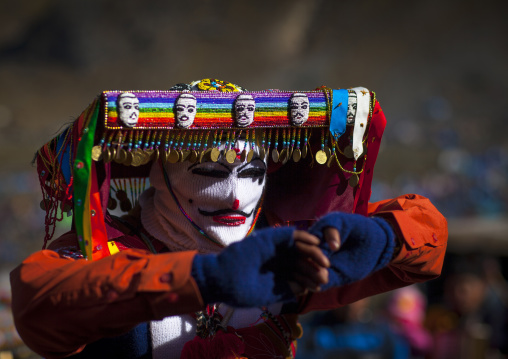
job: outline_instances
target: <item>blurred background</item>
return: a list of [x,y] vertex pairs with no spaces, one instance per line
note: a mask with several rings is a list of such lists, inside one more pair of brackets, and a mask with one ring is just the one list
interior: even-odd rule
[[[177,83],[213,77],[239,84],[250,90],[273,88],[288,90],[310,90],[323,85],[334,88],[364,86],[375,91],[388,121],[376,170],[371,201],[408,193],[417,193],[428,197],[449,218],[450,230],[448,265],[452,274],[461,261],[478,263],[476,274],[484,287],[483,299],[496,300],[498,318],[506,315],[506,273],[508,253],[508,142],[505,137],[508,127],[508,2],[491,0],[374,1],[294,0],[267,1],[219,0],[172,1],[98,0],[0,0],[0,352],[0,358],[34,356],[19,342],[8,313],[10,303],[8,272],[29,254],[41,248],[44,234],[44,217],[39,205],[41,198],[35,168],[31,165],[32,155],[67,123],[71,121],[103,90],[165,90]],[[464,330],[465,317],[445,299],[444,289],[454,277],[450,274],[419,289],[422,297],[424,318],[436,306],[449,310],[456,318],[443,327],[426,325],[431,336],[443,330]],[[484,338],[484,352],[497,356],[502,351],[492,338],[503,333],[497,326],[482,318],[483,329],[474,332]],[[440,357],[422,349],[409,355]],[[59,231],[67,230],[70,218],[66,218]]]

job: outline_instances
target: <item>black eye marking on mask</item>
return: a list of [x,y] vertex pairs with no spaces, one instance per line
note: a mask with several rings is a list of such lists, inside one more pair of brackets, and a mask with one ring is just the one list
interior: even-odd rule
[[252,163],[256,161],[260,161],[262,163],[263,167],[252,167],[245,169],[244,168],[250,164],[246,164],[242,166],[238,169],[238,177],[241,178],[254,178],[264,176],[266,173],[266,166],[264,162],[261,158],[257,157],[250,162]]
[[252,178],[261,177],[265,175],[266,171],[265,169],[255,167],[257,168],[249,168],[239,172],[238,174],[238,178]]
[[228,178],[232,171],[225,165],[219,162],[215,163],[223,167],[226,171],[217,168],[199,167],[195,167],[200,163],[196,163],[190,166],[187,170],[191,170],[192,173],[198,175],[209,177],[218,178],[225,179],[223,178]]
[[216,169],[198,168],[194,168],[193,170],[192,168],[192,173],[198,175],[207,177],[220,178],[228,178],[230,174],[230,172],[220,170]]
[[266,165],[264,161],[259,157],[255,157],[251,162],[252,163],[256,161],[260,161],[262,163],[263,167],[251,167],[246,169],[244,168],[250,164],[246,164],[242,166],[238,169],[238,178],[256,178],[260,177],[260,179],[263,179],[266,173]]

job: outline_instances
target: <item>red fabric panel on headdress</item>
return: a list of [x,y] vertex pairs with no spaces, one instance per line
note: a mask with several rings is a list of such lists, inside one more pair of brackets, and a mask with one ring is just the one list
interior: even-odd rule
[[[374,166],[378,155],[381,138],[386,124],[386,120],[377,101],[376,102],[367,137],[368,145],[368,152],[364,169],[359,178],[359,185],[353,188],[348,185],[349,174],[344,172],[334,163],[330,168],[325,165],[314,164],[312,168],[308,167],[310,163],[295,163],[291,161],[281,167],[270,163],[264,209],[267,220],[271,225],[315,219],[331,211],[352,212],[367,215],[367,207],[371,192],[371,186]],[[352,161],[343,166],[348,170],[352,170]],[[315,135],[314,144],[318,140]]]
[[328,212],[330,208],[346,212],[352,212],[353,206],[353,189],[347,185],[346,181],[336,166],[329,167],[315,163],[313,167],[309,168],[309,163],[295,163],[291,161],[286,164],[268,176],[267,191],[265,198],[264,212],[270,224],[282,224],[286,222],[313,219]]

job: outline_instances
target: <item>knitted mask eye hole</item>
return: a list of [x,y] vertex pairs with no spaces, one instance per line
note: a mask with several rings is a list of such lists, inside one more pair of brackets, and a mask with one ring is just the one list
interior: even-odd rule
[[238,175],[239,178],[261,178],[265,175],[266,171],[265,169],[257,168],[250,168],[239,172]]
[[[251,162],[252,166],[248,167],[249,163],[239,168],[237,172],[237,178],[258,178],[263,180],[266,173],[266,166],[262,160],[258,157]],[[232,172],[227,166],[219,162],[213,165],[215,168],[200,167],[188,168],[193,174],[207,177],[220,178],[224,179],[229,177]]]
[[217,178],[228,178],[230,174],[230,172],[225,171],[216,169],[198,168],[194,168],[192,171],[193,174],[201,176]]
[[139,117],[139,100],[133,93],[126,92],[119,95],[117,100],[118,106],[118,115],[120,120],[124,126],[129,127],[133,127],[137,124]]
[[189,167],[188,170],[193,174],[201,176],[217,178],[228,178],[232,171],[228,166],[220,162],[214,163],[206,163],[198,167],[199,164],[197,163]]
[[239,168],[237,176],[239,178],[246,178],[259,179],[259,185],[264,181],[264,177],[267,171],[265,162],[261,158],[257,157],[251,161],[250,166],[247,164]]

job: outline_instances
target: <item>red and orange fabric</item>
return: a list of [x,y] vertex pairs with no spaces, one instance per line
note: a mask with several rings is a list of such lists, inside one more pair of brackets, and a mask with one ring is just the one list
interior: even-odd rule
[[[145,250],[134,248],[143,246],[138,239],[118,224],[110,223],[107,229],[109,238],[115,240],[123,250],[116,254],[96,261],[75,259],[65,255],[65,249],[78,250],[77,238],[72,231],[51,243],[48,250],[39,251],[29,257],[10,274],[13,294],[13,311],[17,329],[30,348],[47,358],[62,358],[81,351],[87,344],[104,337],[119,335],[128,331],[139,323],[185,313],[191,313],[202,309],[205,304],[190,273],[195,251],[152,254]],[[336,308],[366,297],[410,284],[435,278],[440,274],[446,249],[447,235],[446,220],[426,198],[416,195],[405,195],[390,200],[369,204],[368,215],[382,216],[391,223],[400,242],[400,249],[387,267],[362,280],[345,286],[303,296],[299,298],[296,314]]]

